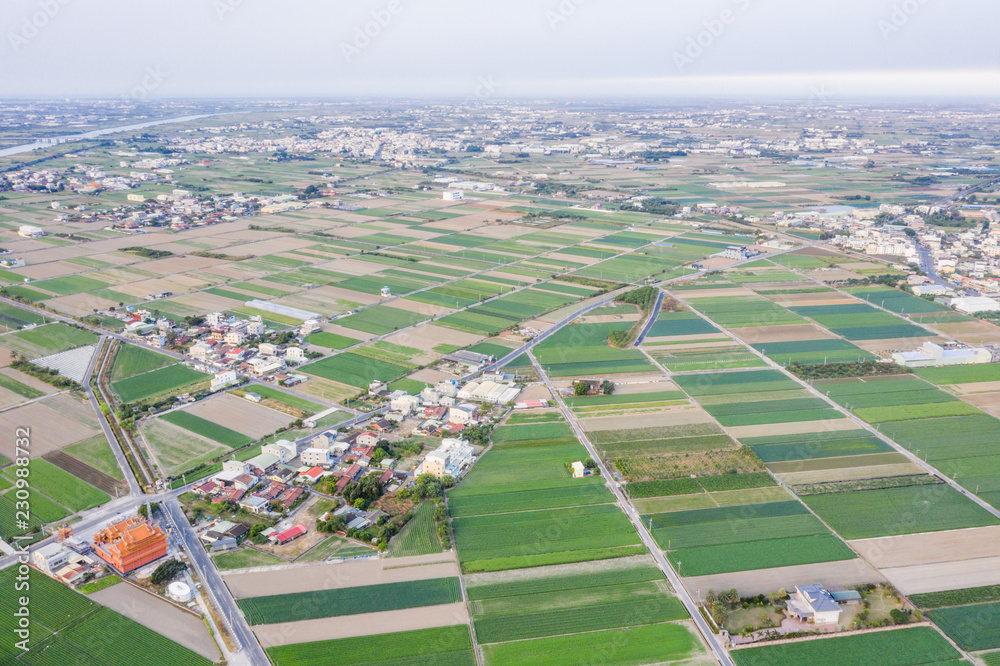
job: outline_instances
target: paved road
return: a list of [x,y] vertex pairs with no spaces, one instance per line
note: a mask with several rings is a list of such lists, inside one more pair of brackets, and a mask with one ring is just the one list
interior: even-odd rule
[[637,337],[633,346],[638,348],[657,320],[665,294],[662,290],[658,290],[657,295],[657,299],[650,313],[649,320]]
[[171,497],[161,504],[176,534],[182,541],[185,549],[188,553],[191,564],[220,613],[231,634],[249,659],[250,663],[256,665],[265,665],[269,663],[267,656],[254,635],[231,594],[184,514],[182,507],[176,498]]
[[734,662],[727,651],[721,645],[703,617],[693,599],[684,587],[679,577],[642,521],[638,512],[626,498],[620,486],[604,463],[603,459],[572,412],[567,405],[532,353],[528,354],[536,371],[550,391],[564,416],[597,465],[606,484],[615,496],[617,502],[635,528],[643,543],[666,576],[717,660],[725,666],[736,666]]

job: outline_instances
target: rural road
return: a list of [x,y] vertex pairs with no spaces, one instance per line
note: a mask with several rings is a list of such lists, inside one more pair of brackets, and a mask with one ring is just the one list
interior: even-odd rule
[[177,535],[182,541],[192,566],[214,602],[235,641],[241,646],[240,652],[245,652],[250,664],[255,666],[268,664],[269,660],[246,621],[242,613],[187,519],[179,502],[175,497],[170,497],[160,504],[172,525]]
[[537,373],[552,394],[562,413],[578,438],[596,463],[607,486],[613,493],[618,504],[623,510],[659,567],[664,573],[715,657],[724,666],[736,666],[734,662],[727,651],[721,646],[716,636],[702,616],[695,602],[683,585],[679,577],[642,521],[638,512],[626,498],[619,483],[615,480],[591,441],[533,354],[528,354]]

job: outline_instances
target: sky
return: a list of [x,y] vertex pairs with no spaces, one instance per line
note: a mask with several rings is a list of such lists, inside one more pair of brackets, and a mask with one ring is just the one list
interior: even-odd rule
[[463,99],[636,97],[645,99],[695,97],[810,99],[906,98],[996,101],[1000,96],[1000,51],[997,47],[998,0],[491,0],[5,0],[0,8],[0,96],[8,98],[349,97],[365,96],[442,97]]

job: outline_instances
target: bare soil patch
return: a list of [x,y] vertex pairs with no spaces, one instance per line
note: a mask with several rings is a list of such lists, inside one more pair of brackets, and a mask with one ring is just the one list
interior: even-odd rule
[[170,603],[152,594],[127,583],[119,583],[90,595],[91,599],[172,640],[191,649],[204,657],[213,661],[220,659],[220,652],[205,623],[200,617],[182,610]]
[[831,482],[883,478],[921,474],[923,470],[914,463],[898,463],[896,464],[862,467],[836,468],[821,470],[785,473],[778,476],[783,483],[790,485],[798,485]]
[[707,298],[728,297],[751,297],[755,295],[753,291],[749,289],[741,287],[725,287],[727,288],[707,289],[700,289],[696,291],[686,292],[680,292],[679,296],[696,304],[699,300]]
[[105,492],[113,497],[116,495],[116,490],[123,491],[127,490],[124,484],[113,477],[61,451],[54,451],[43,456],[47,461]]
[[857,540],[848,542],[861,556],[879,568],[912,566],[962,561],[1000,556],[1000,525],[987,527]]
[[223,574],[226,584],[236,598],[272,595],[279,589],[282,594],[334,589],[456,576],[459,572],[453,551],[446,553],[415,557],[384,559],[371,559],[329,564],[323,563],[281,568],[258,572]]
[[772,435],[797,434],[826,431],[856,430],[858,425],[848,418],[834,420],[803,422],[796,422],[780,424],[772,424],[734,427],[728,429],[732,436],[739,438],[758,437]]
[[771,593],[781,588],[792,589],[797,585],[819,584],[832,589],[840,589],[846,586],[867,583],[884,583],[886,579],[861,558],[851,560],[750,571],[683,578],[686,589],[696,591],[697,601],[703,601],[708,590],[721,590],[736,588],[743,597]]
[[901,351],[911,351],[920,347],[923,343],[928,341],[940,344],[945,344],[949,341],[928,331],[927,337],[887,339],[864,341],[853,341],[853,344],[861,348],[874,353],[882,352]]
[[471,345],[482,339],[480,335],[459,331],[430,324],[423,324],[414,328],[389,337],[386,341],[396,344],[428,351],[433,351],[434,347],[444,344],[467,346]]
[[[44,401],[30,404],[0,413],[0,428],[4,432],[13,434],[20,427],[31,427],[31,447],[33,457],[38,457],[79,441],[92,437],[98,433],[61,409],[50,407],[51,401]],[[0,453],[9,459],[15,458],[14,436],[7,436],[0,444]]]
[[267,408],[231,394],[224,394],[198,403],[186,411],[190,413],[223,426],[257,439],[270,434],[279,428],[286,426],[295,419],[290,415]]
[[698,407],[689,405],[684,405],[675,407],[666,408],[657,413],[638,415],[590,418],[581,420],[588,431],[607,430],[634,429],[684,425],[713,422],[712,417]]
[[904,595],[1000,584],[1000,556],[978,559],[974,559],[897,568],[886,568],[881,571]]
[[263,648],[298,643],[336,639],[467,624],[469,620],[466,604],[459,602],[451,604],[355,615],[258,626],[253,629]]
[[813,324],[802,324],[798,325],[750,327],[730,329],[731,333],[750,344],[764,344],[772,342],[787,342],[807,340],[834,339],[838,337],[825,329]]

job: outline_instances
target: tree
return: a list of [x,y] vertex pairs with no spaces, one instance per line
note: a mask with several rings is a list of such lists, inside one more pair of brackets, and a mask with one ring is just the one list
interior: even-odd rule
[[[151,516],[147,508],[147,504],[144,503],[140,505],[137,512],[140,517],[147,519]],[[159,502],[153,502],[148,505],[149,509],[154,513],[159,509]]]
[[154,571],[150,579],[151,583],[155,585],[160,585],[174,578],[189,567],[186,563],[172,559],[158,566]]
[[588,395],[589,391],[589,384],[581,381],[574,382],[573,389],[574,395],[579,397]]
[[602,393],[605,395],[613,395],[615,388],[615,384],[609,380],[604,380],[601,385]]

